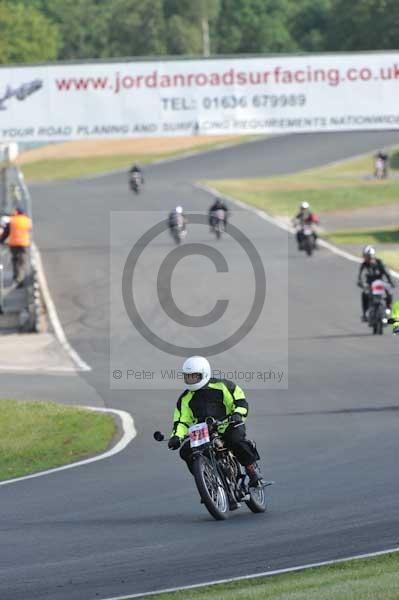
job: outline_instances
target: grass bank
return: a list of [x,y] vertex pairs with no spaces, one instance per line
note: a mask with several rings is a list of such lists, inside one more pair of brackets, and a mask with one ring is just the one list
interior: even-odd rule
[[378,256],[384,261],[384,263],[394,270],[399,272],[399,249],[397,250],[383,250],[378,252]]
[[372,245],[379,244],[399,244],[399,222],[396,227],[392,228],[368,229],[359,229],[339,231],[335,231],[329,234],[326,234],[324,237],[333,243],[338,244],[355,244],[364,245],[368,244]]
[[[73,179],[119,170],[127,169],[135,162],[141,165],[146,165],[162,159],[177,157],[189,153],[198,153],[223,147],[229,144],[239,144],[255,138],[255,136],[233,136],[231,140],[227,140],[203,143],[200,138],[195,138],[191,145],[186,144],[180,149],[171,143],[171,149],[161,152],[152,151],[148,152],[134,152],[136,151],[100,155],[71,157],[67,156],[48,157],[49,151],[45,152],[46,158],[32,160],[32,162],[23,162],[21,168],[28,183],[34,181],[43,181]],[[112,149],[112,139],[108,144]],[[56,155],[56,147],[53,151]]]
[[349,160],[341,163],[308,170],[285,176],[234,180],[219,180],[205,182],[210,186],[229,196],[234,197],[251,204],[273,215],[292,216],[296,211],[300,202],[305,201],[309,202],[315,212],[323,213],[338,210],[397,204],[399,209],[399,180],[394,173],[388,180],[376,180],[371,177],[372,167],[372,154],[360,159]]
[[371,559],[365,559],[345,562],[334,566],[316,568],[301,572],[291,573],[227,584],[206,587],[195,590],[187,590],[171,594],[166,594],[151,596],[156,600],[265,600],[332,600],[399,600],[399,556],[397,552]]
[[80,460],[104,451],[109,445],[116,431],[116,427],[112,416],[78,408],[54,403],[34,402],[18,402],[10,400],[0,400],[0,481],[37,472]]
[[373,245],[378,245],[378,256],[391,268],[397,271],[399,270],[399,224],[392,228],[368,229],[359,229],[339,231],[335,231],[331,233],[324,234],[323,238],[338,246],[353,247],[353,251],[358,253],[360,248],[368,244]]

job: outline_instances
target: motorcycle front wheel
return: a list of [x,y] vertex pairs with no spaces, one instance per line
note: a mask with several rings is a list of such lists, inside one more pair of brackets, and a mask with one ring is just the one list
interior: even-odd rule
[[228,517],[229,507],[228,497],[225,489],[219,475],[215,471],[211,462],[206,456],[200,454],[193,464],[193,473],[196,485],[201,498],[209,513],[217,520],[223,520]]
[[250,496],[249,500],[245,500],[248,507],[253,513],[262,513],[266,511],[267,507],[265,490],[263,486],[259,487],[249,487],[249,496]]
[[176,244],[179,245],[181,242],[181,236],[178,231],[174,230],[172,232],[172,236]]
[[306,239],[305,244],[305,250],[307,255],[310,256],[312,255],[313,251],[313,241],[309,239]]

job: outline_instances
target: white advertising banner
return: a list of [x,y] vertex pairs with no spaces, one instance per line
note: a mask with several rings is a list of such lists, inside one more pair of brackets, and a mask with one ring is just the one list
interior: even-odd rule
[[399,122],[399,106],[397,102],[399,85],[399,52],[380,53],[336,54],[190,60],[95,63],[89,64],[61,64],[0,68],[0,141],[36,141],[202,134],[247,134],[378,129],[397,129]]

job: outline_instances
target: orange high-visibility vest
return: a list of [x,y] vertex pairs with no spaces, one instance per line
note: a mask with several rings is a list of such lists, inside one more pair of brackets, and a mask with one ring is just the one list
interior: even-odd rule
[[19,214],[11,217],[10,222],[10,232],[8,238],[8,245],[11,247],[30,247],[30,232],[32,228],[32,224],[31,219],[27,216],[23,214]]

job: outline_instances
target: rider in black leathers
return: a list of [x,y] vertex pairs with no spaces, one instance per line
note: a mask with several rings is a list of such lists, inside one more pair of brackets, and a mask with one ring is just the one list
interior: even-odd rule
[[172,230],[177,225],[180,215],[182,218],[182,223],[183,227],[181,231],[186,232],[187,228],[187,219],[181,206],[178,206],[170,212],[168,217],[168,221],[169,229]]
[[216,225],[215,221],[216,219],[213,213],[214,213],[218,210],[222,210],[224,213],[224,225],[226,229],[228,218],[229,210],[227,206],[224,201],[220,198],[215,198],[215,199],[209,210],[208,215],[208,219],[211,230]]
[[[361,265],[359,271],[357,285],[363,289],[361,298],[362,308],[362,321],[367,322],[367,312],[369,305],[369,292],[367,288],[371,285],[372,282],[379,279],[387,281],[391,287],[395,287],[390,275],[382,261],[382,260],[376,257],[376,253],[374,248],[370,246],[365,246],[363,253],[364,260]],[[389,290],[386,289],[386,304],[388,309],[391,309],[393,297]]]
[[140,177],[141,184],[144,184],[144,179],[143,174],[141,169],[137,164],[133,164],[131,168],[130,167],[129,172],[130,180],[134,175],[138,174]]
[[222,379],[212,378],[211,368],[206,358],[199,356],[193,356],[186,360],[182,368],[186,388],[179,398],[174,412],[172,433],[167,446],[174,451],[180,448],[180,455],[191,471],[192,455],[189,440],[185,437],[191,425],[205,421],[207,417],[212,417],[223,423],[218,428],[228,448],[232,450],[239,462],[244,466],[249,477],[251,486],[257,486],[262,480],[262,476],[257,467],[256,462],[259,458],[255,445],[246,438],[245,420],[248,414],[248,403],[242,389],[232,381]]

